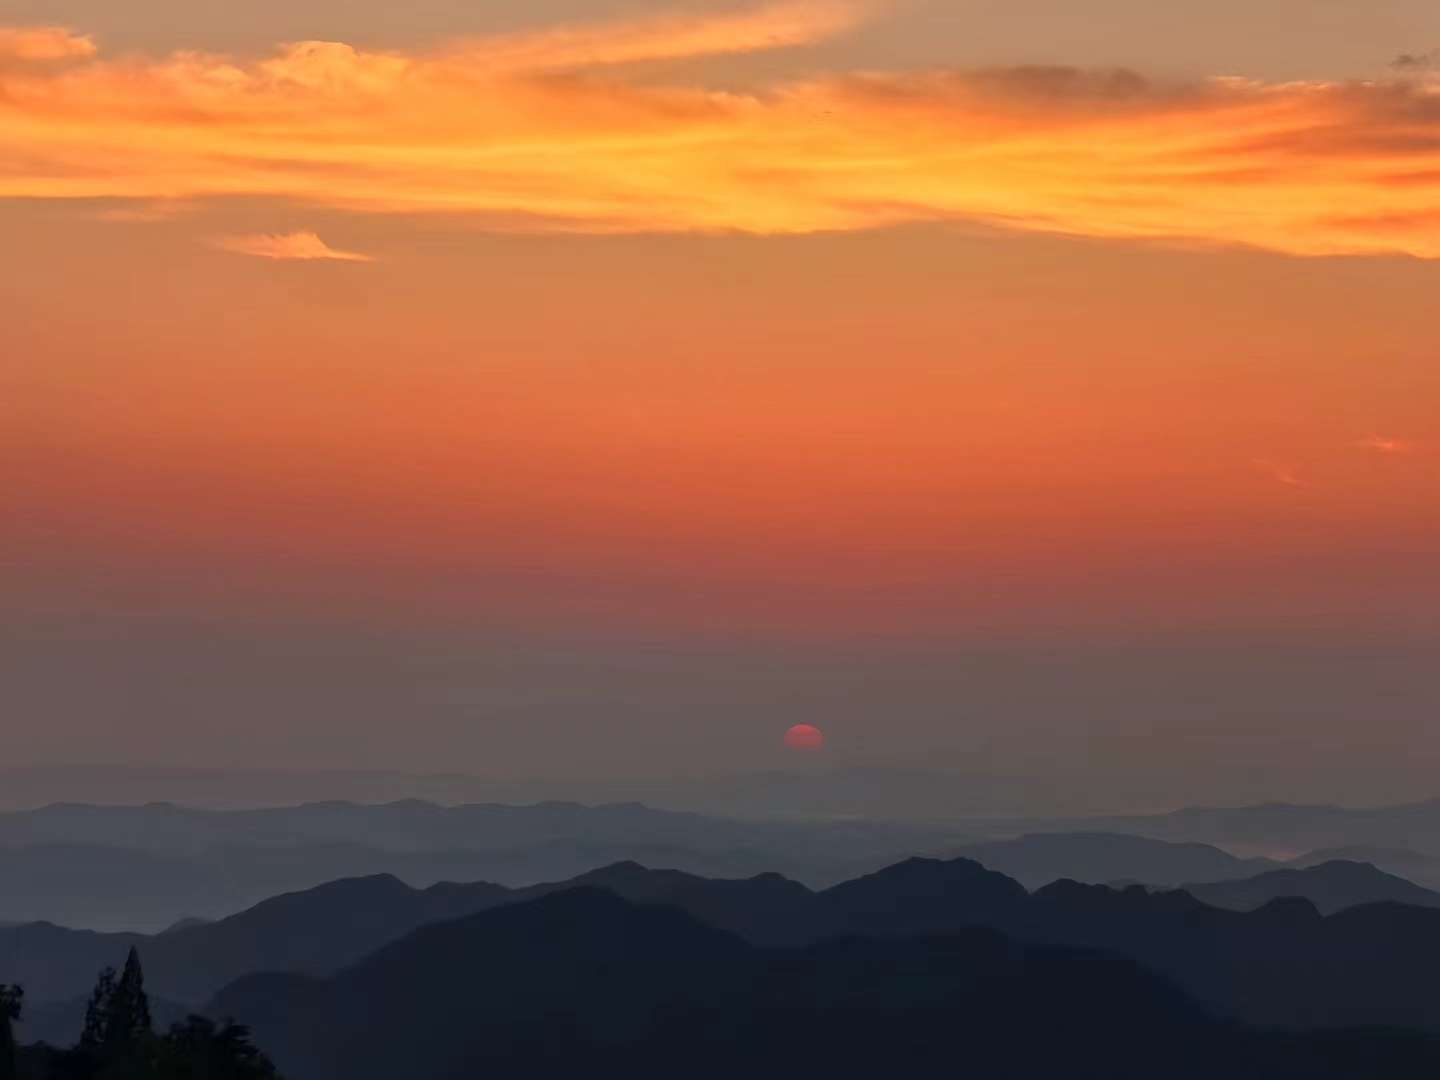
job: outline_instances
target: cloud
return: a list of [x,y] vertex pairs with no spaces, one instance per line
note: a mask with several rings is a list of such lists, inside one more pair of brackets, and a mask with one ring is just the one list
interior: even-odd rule
[[874,0],[792,0],[788,2],[708,15],[663,15],[619,23],[569,27],[477,39],[449,51],[451,61],[483,63],[489,72],[560,70],[771,50],[808,44],[848,31],[865,21],[880,8]]
[[1359,441],[1355,444],[1361,448],[1372,450],[1379,453],[1392,455],[1409,453],[1414,449],[1414,445],[1411,441],[1390,437],[1385,437],[1373,434]]
[[1284,463],[1266,459],[1254,459],[1253,463],[1256,467],[1279,483],[1289,486],[1306,486],[1304,482],[1293,467]]
[[1390,65],[1395,69],[1402,71],[1424,71],[1433,68],[1440,57],[1440,50],[1423,53],[1403,53],[1395,57]]
[[12,28],[0,27],[0,60],[7,59],[31,62],[40,62],[92,57],[98,51],[91,37],[76,34],[63,27],[28,27]]
[[517,231],[798,233],[949,220],[1080,236],[1209,245],[1243,245],[1297,255],[1396,254],[1440,258],[1440,86],[1426,76],[1354,83],[1266,83],[1232,78],[1168,84],[1127,72],[1049,67],[990,71],[834,72],[762,85],[742,93],[637,62],[789,47],[845,31],[876,9],[854,3],[792,2],[709,15],[670,16],[458,41],[428,52],[372,51],[332,42],[298,42],[253,63],[191,51],[165,57],[0,69],[0,141],[11,151],[0,171],[0,197],[187,201],[254,195],[355,212],[465,215],[485,227]]
[[314,261],[321,260],[359,262],[372,262],[374,258],[364,254],[330,248],[315,232],[302,231],[286,234],[261,234],[218,237],[212,241],[213,246],[225,251],[275,260],[292,261]]

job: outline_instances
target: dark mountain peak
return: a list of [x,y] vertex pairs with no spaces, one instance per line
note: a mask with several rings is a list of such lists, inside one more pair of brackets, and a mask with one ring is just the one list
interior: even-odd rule
[[338,879],[308,889],[282,894],[259,903],[240,915],[261,912],[295,904],[335,903],[344,900],[373,902],[379,899],[414,895],[417,891],[392,874],[382,873],[371,875]]
[[[458,928],[461,922],[473,928],[492,929],[549,926],[560,928],[564,936],[569,936],[582,926],[615,924],[648,921],[643,912],[655,909],[639,905],[607,889],[587,884],[577,884],[525,902],[478,914],[446,926]],[[700,935],[707,936],[717,933],[678,909],[666,908],[662,917],[673,924],[693,927]]]
[[634,860],[622,860],[590,871],[573,880],[577,882],[602,882],[612,880],[625,880],[657,874],[667,874],[689,878],[693,878],[693,875],[682,875],[677,871],[665,871],[653,870]]
[[536,960],[532,978],[558,977],[589,964],[620,964],[632,968],[669,965],[668,957],[734,953],[750,947],[730,933],[708,926],[678,908],[635,904],[604,888],[578,886],[445,922],[429,924],[376,952],[353,969],[383,978],[408,978],[404,971],[445,965],[459,977],[472,965],[489,965],[524,952]]
[[973,859],[962,857],[946,860],[924,857],[911,857],[855,879],[833,886],[821,895],[838,895],[901,886],[906,884],[923,887],[943,886],[948,887],[967,884],[987,885],[994,887],[1014,887],[1009,890],[1022,894],[1026,891],[1009,877],[989,869]]
[[793,885],[801,884],[778,872],[772,871],[767,871],[752,876],[746,880],[754,882],[782,882]]
[[753,876],[733,883],[737,885],[744,885],[756,890],[760,890],[770,895],[786,895],[798,898],[814,897],[815,892],[804,884],[779,873],[771,872]]
[[1315,864],[1301,870],[1272,872],[1276,875],[1288,873],[1306,873],[1341,880],[1366,880],[1379,879],[1402,880],[1381,870],[1367,862],[1351,859],[1336,858]]
[[1315,903],[1305,897],[1295,896],[1286,896],[1273,899],[1253,911],[1252,915],[1257,918],[1284,923],[1293,923],[1309,921],[1318,921],[1323,917]]
[[1007,924],[1029,896],[1021,884],[966,858],[947,860],[911,858],[860,878],[837,885],[817,895],[826,917],[854,933],[911,934],[946,930],[977,923]]

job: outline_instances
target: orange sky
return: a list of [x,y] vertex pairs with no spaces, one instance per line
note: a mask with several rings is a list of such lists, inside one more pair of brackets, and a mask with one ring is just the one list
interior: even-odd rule
[[[188,47],[156,19],[149,47],[136,29],[120,48],[85,24],[0,28],[0,457],[6,478],[0,572],[9,626],[80,626],[87,618],[324,621],[380,626],[416,619],[442,642],[465,626],[488,634],[811,647],[960,642],[994,647],[1241,632],[1298,647],[1308,641],[1433,640],[1440,589],[1440,382],[1433,312],[1440,268],[1440,92],[1416,42],[1397,39],[1370,75],[1314,69],[1302,81],[1187,62],[1121,71],[1091,56],[1005,52],[962,67],[909,62],[895,50],[826,54],[852,38],[884,42],[907,5],[800,3],[727,8],[632,6],[625,12],[409,35],[336,23],[330,40],[225,49],[200,33]],[[33,757],[64,751],[36,734]]]

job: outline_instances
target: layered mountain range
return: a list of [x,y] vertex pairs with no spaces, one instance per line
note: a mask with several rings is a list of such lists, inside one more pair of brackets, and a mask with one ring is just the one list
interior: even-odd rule
[[[1119,954],[1166,978],[1213,1014],[1260,1025],[1302,1028],[1380,1024],[1440,1031],[1440,1004],[1429,991],[1440,956],[1440,898],[1367,867],[1341,863],[1193,889],[1238,892],[1237,911],[1209,904],[1189,891],[1055,882],[1031,893],[1019,882],[969,859],[910,859],[819,891],[777,874],[722,880],[623,862],[564,881],[514,889],[490,883],[440,884],[417,890],[389,875],[345,880],[277,897],[219,922],[189,924],[155,935],[94,933],[43,923],[0,929],[0,980],[24,984],[33,1008],[29,1037],[59,1039],[78,1022],[88,987],[101,967],[118,963],[133,946],[144,956],[151,992],[174,1013],[203,1005],[240,977],[263,972],[317,978],[332,976],[423,928],[580,889],[600,890],[641,906],[679,909],[697,922],[761,948],[785,948],[855,937],[894,938],[944,934],[982,927],[1030,944],[1090,948]],[[1336,897],[1346,889],[1355,906],[1337,906]]]
[[[162,803],[121,808],[66,804],[0,815],[0,925],[42,920],[96,930],[157,932],[184,920],[224,918],[272,896],[346,878],[389,874],[419,888],[446,881],[488,881],[514,888],[570,878],[596,866],[629,860],[717,878],[737,878],[774,870],[813,888],[824,888],[916,854],[940,858],[969,857],[1034,889],[1064,878],[1090,883],[1132,882],[1161,887],[1200,885],[1250,878],[1269,871],[1298,870],[1337,860],[1367,864],[1426,888],[1440,887],[1440,856],[1427,854],[1426,807],[1371,812],[1260,808],[1243,811],[1198,811],[1152,818],[1063,821],[975,821],[933,825],[848,820],[744,821],[623,804],[587,806],[574,803],[442,805],[407,801],[376,805],[336,802],[257,810],[205,811]],[[1339,845],[1294,855],[1304,840],[1341,840],[1352,836],[1388,838],[1420,848]],[[1187,834],[1246,837],[1237,849],[1291,852],[1284,858],[1233,852]],[[1244,906],[1252,901],[1215,892],[1208,900]],[[1421,903],[1416,893],[1392,898]]]

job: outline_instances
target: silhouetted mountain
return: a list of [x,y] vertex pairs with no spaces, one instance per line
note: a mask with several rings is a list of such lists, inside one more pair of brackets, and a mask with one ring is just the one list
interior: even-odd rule
[[1387,873],[1397,876],[1428,889],[1440,892],[1440,857],[1402,849],[1358,845],[1317,850],[1288,861],[1286,865],[1293,868],[1302,869],[1337,860],[1367,863]]
[[636,805],[583,806],[575,804],[441,806],[413,801],[376,806],[333,803],[264,810],[227,812],[198,811],[162,804],[139,807],[52,806],[28,813],[0,814],[0,920],[44,920],[93,929],[155,931],[186,917],[222,918],[270,896],[341,878],[390,873],[420,888],[441,881],[485,880],[515,886],[565,879],[600,865],[630,860],[716,877],[744,877],[777,870],[816,885],[832,884],[909,854],[944,850],[961,838],[951,830],[852,822],[816,823],[750,823],[659,811]]
[[979,925],[1006,925],[1012,921],[1015,912],[1024,908],[1029,895],[1018,882],[967,859],[941,860],[913,858],[863,877],[834,886],[817,897],[820,914],[811,938],[827,934],[921,934]]
[[414,890],[391,876],[340,880],[304,892],[277,896],[231,918],[156,935],[108,934],[70,930],[43,923],[0,930],[0,974],[25,986],[31,1002],[65,1001],[83,994],[101,967],[117,965],[133,945],[143,950],[151,990],[161,997],[197,1005],[231,980],[249,972],[267,970],[327,974],[425,924],[452,918],[508,901],[510,890],[483,883],[468,885],[441,884],[426,890]]
[[1217,1012],[1265,1026],[1300,1027],[1400,1026],[1440,1031],[1440,1000],[1432,993],[1433,973],[1440,961],[1440,910],[1375,903],[1324,916],[1304,898],[1277,899],[1249,913],[1214,908],[1182,891],[1152,893],[1140,886],[1120,890],[1060,881],[1033,894],[1024,917],[1012,926],[1023,938],[1118,951],[1163,974]]
[[1282,865],[1264,858],[1241,859],[1212,846],[1198,843],[1176,843],[1114,833],[1071,832],[1024,835],[1018,838],[972,844],[951,851],[952,855],[971,859],[1018,880],[1030,890],[1063,879],[1094,883],[1128,880],[1155,885],[1177,885],[1186,881],[1217,881],[1250,876]]
[[452,1076],[486,1063],[515,1065],[573,1054],[583,1045],[644,1038],[664,1011],[697,1008],[721,981],[735,986],[749,947],[722,931],[711,929],[673,908],[639,908],[599,889],[578,889],[454,922],[428,927],[356,965],[331,982],[292,976],[258,976],[242,980],[221,994],[209,1010],[250,1024],[285,1073],[293,1077]]
[[[21,922],[43,919],[66,925],[114,931],[168,929],[182,919],[196,920],[196,911],[212,921],[278,894],[305,889],[332,880],[394,872],[425,886],[439,880],[482,880],[490,869],[513,875],[517,859],[465,852],[388,852],[356,845],[320,844],[270,848],[220,848],[188,856],[162,855],[131,849],[53,845],[0,850],[0,908]],[[565,852],[556,859],[560,877],[574,868],[579,853]],[[539,865],[546,870],[546,852],[535,853]]]
[[[1053,823],[1059,831],[975,843],[951,830],[857,822],[739,822],[623,804],[589,807],[571,803],[446,806],[410,801],[376,806],[330,803],[234,812],[197,811],[164,804],[122,808],[63,805],[0,816],[0,921],[44,919],[68,925],[115,930],[157,930],[185,917],[220,918],[270,897],[342,878],[391,874],[419,888],[441,881],[491,881],[516,887],[568,879],[595,866],[624,861],[666,866],[711,878],[744,878],[775,870],[817,888],[843,881],[916,853],[968,856],[1033,888],[1063,878],[1089,882],[1134,881],[1155,885],[1226,881],[1289,865],[1262,859],[1241,859],[1212,846],[1128,834],[1138,829],[1183,836],[1188,830],[1219,832],[1243,848],[1264,841],[1291,850],[1313,837],[1356,828],[1412,834],[1440,815],[1431,805],[1371,811],[1285,807],[1189,811],[1149,818],[1109,819],[1109,825],[1127,832],[1096,832],[1094,822]],[[1374,855],[1377,867],[1415,880],[1440,882],[1440,857],[1388,849]],[[1317,861],[1315,855],[1294,863],[1298,869]]]
[[634,862],[623,862],[583,874],[567,882],[536,886],[515,892],[515,900],[525,900],[576,887],[598,887],[636,904],[673,906],[682,909],[706,925],[733,933],[749,941],[764,944],[805,940],[815,934],[815,894],[805,886],[772,872],[745,879],[710,879],[673,870],[649,869]]
[[[772,874],[732,882],[623,864],[578,879],[643,904],[680,907],[701,923],[764,945],[799,944],[850,936],[906,937],[987,926],[1028,942],[1102,949],[1124,955],[1167,977],[1215,1013],[1258,1024],[1288,1027],[1391,1025],[1440,1030],[1440,1001],[1431,992],[1434,970],[1440,969],[1440,910],[1387,903],[1349,908],[1327,917],[1304,899],[1278,899],[1246,912],[1219,909],[1181,891],[1120,890],[1063,881],[1029,895],[1019,883],[970,860],[912,859],[818,893]],[[416,891],[391,877],[336,882],[319,889],[277,898],[231,919],[151,938],[71,932],[44,925],[0,931],[0,959],[14,956],[12,971],[0,965],[0,981],[24,982],[37,1002],[74,999],[102,965],[115,963],[133,943],[142,947],[153,992],[179,1002],[196,1003],[225,983],[248,972],[275,971],[328,976],[419,927],[568,890],[577,882],[560,882],[513,892],[494,885],[444,885]]]
[[76,931],[41,923],[0,930],[0,979],[23,983],[32,1002],[65,1002],[83,995],[101,967],[119,964],[133,945],[143,950],[150,988],[162,997],[196,1005],[239,976],[258,970],[328,975],[421,926],[583,885],[601,887],[639,903],[683,907],[708,924],[759,941],[795,941],[813,936],[814,895],[807,887],[771,873],[746,880],[709,879],[670,870],[648,870],[634,863],[621,863],[562,881],[515,891],[487,883],[441,883],[419,891],[388,875],[335,881],[306,891],[278,896],[224,920],[171,930],[154,936]]
[[1167,983],[1122,957],[1089,951],[1021,944],[987,929],[905,940],[842,939],[796,949],[760,949],[672,909],[636,906],[597,889],[577,889],[420,930],[328,980],[266,975],[244,978],[217,996],[210,1011],[245,1021],[290,1080],[378,1080],[401,1076],[424,1080],[472,1075],[597,1075],[721,1077],[799,1073],[844,1077],[920,1074],[951,1067],[960,1074],[1013,1078],[1063,1075],[1266,1080],[1420,1076],[1440,1069],[1440,1045],[1425,1037],[1390,1034],[1282,1036],[1245,1031],[1212,1019]]
[[1384,872],[1366,863],[1334,860],[1303,869],[1282,869],[1239,880],[1183,885],[1184,890],[1212,906],[1245,911],[1256,909],[1274,900],[1286,897],[1300,897],[1312,902],[1321,913],[1327,914],[1364,904],[1388,902],[1431,908],[1440,907],[1440,895],[1399,877]]

